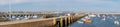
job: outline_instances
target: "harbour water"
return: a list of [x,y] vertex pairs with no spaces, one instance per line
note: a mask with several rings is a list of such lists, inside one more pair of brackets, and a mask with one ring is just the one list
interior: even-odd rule
[[[120,16],[118,15],[97,15],[93,16],[95,15],[89,15],[91,16],[87,15],[84,17],[82,18],[90,19],[91,21],[91,23],[84,23],[84,21],[81,21],[85,19],[80,19],[77,21],[69,25],[68,27],[120,27]],[[25,20],[23,19],[28,17],[25,16],[23,17],[18,17],[19,19],[13,19],[16,18],[16,17],[11,17],[14,18],[9,20],[13,20]],[[32,20],[33,19],[36,19],[41,17],[39,16],[32,16]],[[57,15],[60,16],[64,16],[64,14],[59,14],[61,15]],[[52,27],[59,27],[57,26],[49,26]],[[28,20],[28,19],[24,19],[27,20]],[[31,19],[30,17],[29,20],[30,19]]]
[[75,22],[68,27],[120,27],[119,23],[120,21],[120,16],[112,15],[97,15],[94,17],[89,17],[91,18],[89,19],[93,21],[89,24],[83,23],[83,21],[81,21],[81,19]]

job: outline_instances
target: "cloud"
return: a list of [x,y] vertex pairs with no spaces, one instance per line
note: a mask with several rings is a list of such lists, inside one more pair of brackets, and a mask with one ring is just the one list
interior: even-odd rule
[[45,2],[47,3],[51,2],[50,3],[62,4],[60,3],[71,3],[71,2],[83,4],[87,4],[90,5],[88,4],[93,5],[111,5],[109,6],[119,5],[119,4],[110,0],[0,0],[0,5],[4,5],[9,4],[10,1],[12,5],[13,4],[24,3],[28,2],[29,3],[35,3],[33,2],[38,3],[44,2],[45,4]]
[[29,2],[27,3],[38,2],[49,2],[49,1],[53,2],[57,0],[0,0],[0,5],[6,5],[10,3],[13,4],[24,3]]
[[112,7],[118,7],[119,5],[120,4],[116,1],[117,2],[113,1],[111,1],[107,0],[109,1],[99,0],[75,0],[78,1],[80,3],[85,5],[85,4],[90,6],[91,5],[101,6],[105,7],[103,6],[107,7],[105,6]]
[[4,5],[13,4],[21,3],[30,2],[27,0],[0,0],[0,5]]
[[[105,10],[103,11],[109,11],[110,9],[108,8],[111,8],[113,10],[117,10],[117,12],[120,8],[119,9],[120,5],[120,1],[115,0],[117,1],[111,0],[9,0],[12,1],[11,2],[11,4],[19,4],[17,5],[13,5],[14,8],[23,8],[23,7],[26,8],[31,8],[35,7],[40,8],[43,8],[44,11],[44,9],[47,10],[44,8],[48,8],[50,11],[49,7],[50,8],[58,8],[58,10],[68,10],[63,8],[81,8],[79,9],[70,9],[73,11],[80,11],[78,10],[83,11],[83,10],[88,11],[95,11],[96,10],[101,11]],[[0,5],[6,5],[10,3],[7,1],[10,1],[8,0],[0,0]],[[27,9],[30,10],[35,10],[33,9]],[[98,8],[102,8],[103,9],[98,9]],[[31,5],[32,2],[34,4]],[[53,9],[51,9],[52,12]],[[27,5],[27,3],[28,3],[28,4]],[[31,4],[29,4],[29,3],[30,3]],[[89,9],[86,9],[87,8]],[[18,9],[16,9],[16,10],[17,10]],[[41,9],[41,10],[42,10],[43,9]]]

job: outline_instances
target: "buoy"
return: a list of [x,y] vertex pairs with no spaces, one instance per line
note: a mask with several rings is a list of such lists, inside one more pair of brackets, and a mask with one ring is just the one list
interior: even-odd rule
[[83,19],[84,23],[90,24],[92,21],[88,19],[84,20]]

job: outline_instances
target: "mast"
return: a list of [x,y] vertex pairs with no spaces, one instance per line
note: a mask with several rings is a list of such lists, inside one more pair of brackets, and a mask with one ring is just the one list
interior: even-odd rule
[[7,12],[10,12],[10,13],[8,13],[10,18],[11,18],[11,5],[11,0],[9,0],[9,11]]

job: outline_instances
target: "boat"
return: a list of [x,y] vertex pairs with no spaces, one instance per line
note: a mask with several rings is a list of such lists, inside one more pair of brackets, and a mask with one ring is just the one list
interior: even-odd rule
[[33,16],[33,18],[37,18],[39,16]]
[[116,25],[119,25],[119,21],[114,21],[115,26]]
[[77,21],[78,23],[83,24],[85,22],[81,21]]
[[86,16],[85,19],[90,19],[90,17],[88,16]]
[[105,18],[101,19],[104,21],[107,19]]
[[90,21],[92,20],[86,19],[82,21],[85,22],[83,23],[89,24],[93,21]]
[[104,14],[102,17],[106,17]]
[[91,17],[96,17],[96,15],[92,14],[87,16]]
[[98,13],[97,17],[101,17]]

